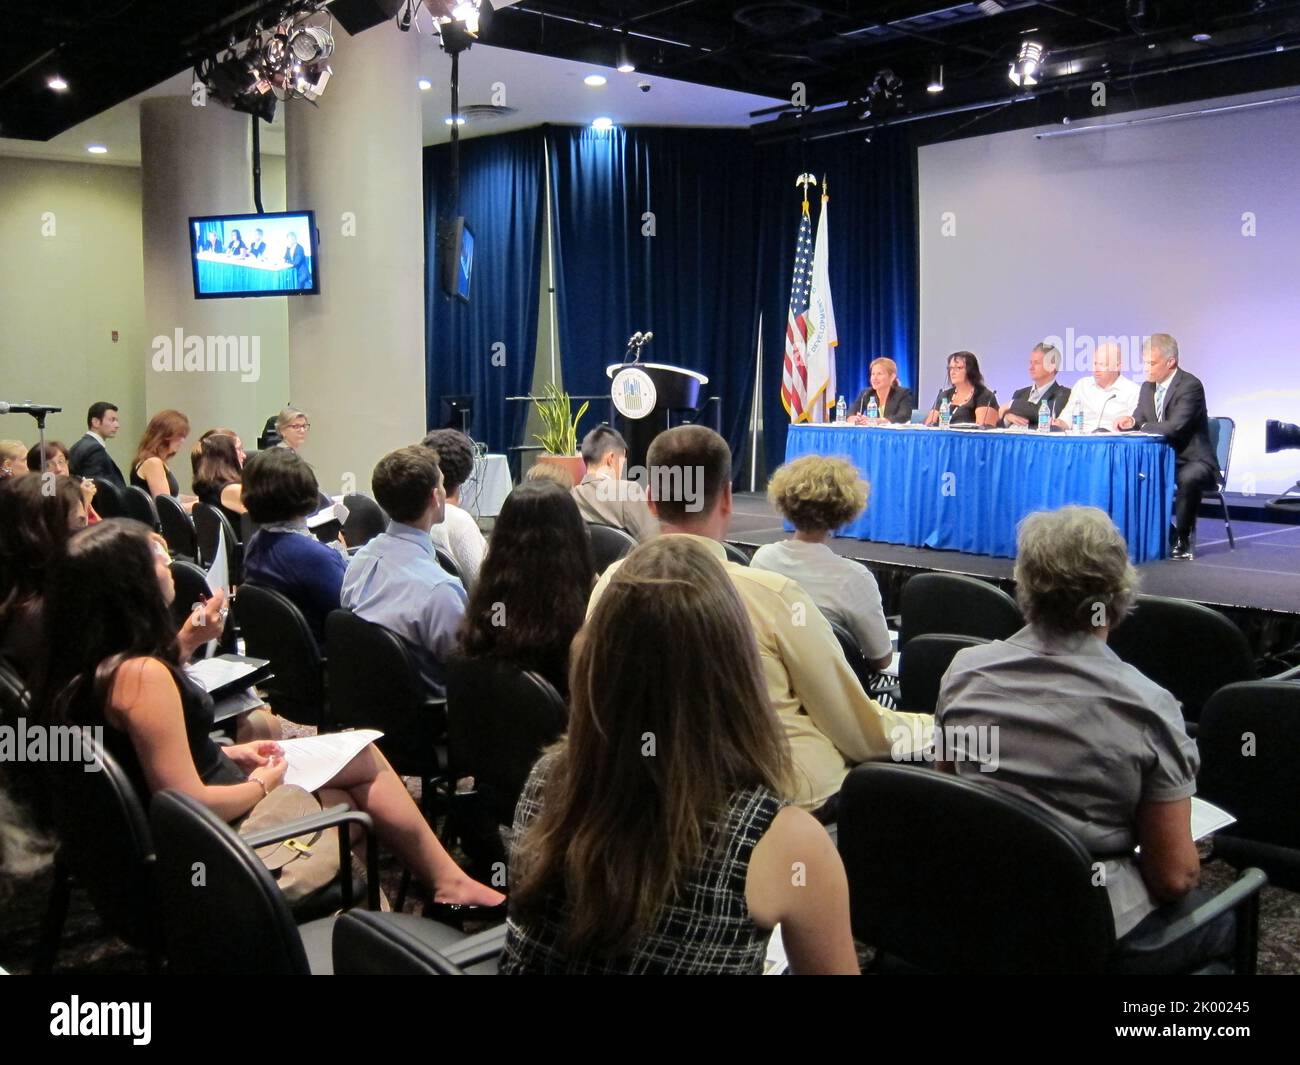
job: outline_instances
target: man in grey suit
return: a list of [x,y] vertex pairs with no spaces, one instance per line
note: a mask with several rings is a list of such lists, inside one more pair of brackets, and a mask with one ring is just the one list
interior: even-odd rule
[[1176,450],[1176,489],[1174,505],[1173,559],[1193,560],[1195,523],[1203,491],[1216,486],[1218,473],[1217,459],[1209,437],[1207,408],[1202,381],[1180,368],[1178,343],[1170,334],[1158,333],[1152,335],[1143,345],[1143,361],[1147,380],[1141,385],[1137,406],[1132,415],[1117,419],[1116,428],[1120,430],[1136,430],[1163,435]]
[[586,465],[586,473],[581,482],[571,490],[584,521],[621,527],[642,543],[658,534],[660,525],[647,506],[644,489],[637,484],[623,479],[626,463],[627,445],[622,435],[607,425],[600,425],[585,435],[581,447],[581,454]]
[[111,482],[119,489],[125,489],[126,483],[122,473],[107,451],[105,442],[117,435],[120,425],[117,405],[104,401],[98,401],[89,408],[87,416],[88,432],[74,444],[69,452],[69,470],[75,476],[86,478],[100,478]]

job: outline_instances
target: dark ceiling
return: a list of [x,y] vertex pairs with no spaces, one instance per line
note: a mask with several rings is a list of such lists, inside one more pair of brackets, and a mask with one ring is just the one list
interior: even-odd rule
[[[789,100],[796,82],[806,86],[806,104],[755,113],[755,135],[762,139],[847,135],[885,123],[916,122],[920,138],[929,140],[1097,114],[1091,103],[1095,82],[1106,83],[1108,112],[1300,83],[1300,0],[1008,0],[961,3],[925,0],[868,3],[848,0],[520,0],[485,23],[485,43],[609,66],[624,46],[641,72]],[[246,30],[257,17],[282,5],[246,0],[6,0],[0,10],[0,136],[44,140],[190,67],[203,44]],[[1013,56],[1026,35],[1047,48],[1045,74],[1034,90],[1018,90],[1006,76]],[[330,9],[353,32],[385,20],[402,0],[337,0]],[[896,72],[903,86],[893,105],[863,120],[863,100],[879,70]],[[44,82],[57,69],[73,86],[67,93],[53,93]],[[943,65],[944,92],[925,91],[933,65]]]

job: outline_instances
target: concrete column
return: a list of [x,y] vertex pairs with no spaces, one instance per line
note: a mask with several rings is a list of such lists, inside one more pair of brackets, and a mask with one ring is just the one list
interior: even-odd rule
[[[147,349],[139,354],[144,367],[146,409],[141,422],[162,408],[178,408],[190,418],[192,445],[206,429],[225,425],[237,430],[250,452],[265,420],[285,403],[288,389],[286,297],[204,300],[194,299],[189,218],[197,215],[253,213],[250,117],[213,103],[196,108],[189,97],[148,98],[141,103],[142,222]],[[242,347],[247,353],[246,370],[216,370],[216,356]],[[184,344],[197,336],[203,340],[205,358],[201,370],[193,360],[186,368]],[[170,465],[184,488],[191,482],[188,446]]]
[[303,450],[327,494],[369,489],[373,464],[389,450],[419,441],[425,429],[424,264],[421,113],[417,38],[386,22],[352,38],[336,22],[333,76],[318,106],[291,102],[286,113],[286,176],[288,208],[316,210],[319,233],[321,296],[294,298],[289,305],[290,377],[292,402],[310,414],[313,430]]

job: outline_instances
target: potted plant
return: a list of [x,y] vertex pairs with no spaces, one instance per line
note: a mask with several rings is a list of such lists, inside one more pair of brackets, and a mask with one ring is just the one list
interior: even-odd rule
[[543,396],[537,402],[538,412],[545,430],[534,437],[542,446],[543,452],[536,462],[558,465],[569,472],[575,485],[579,483],[585,474],[585,463],[578,452],[577,429],[579,422],[588,409],[590,403],[586,400],[570,420],[571,401],[568,393],[559,388],[552,382],[548,382],[543,391]]

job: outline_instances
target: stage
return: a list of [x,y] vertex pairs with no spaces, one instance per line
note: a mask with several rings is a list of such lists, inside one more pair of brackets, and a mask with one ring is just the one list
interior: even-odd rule
[[[1235,550],[1229,548],[1222,518],[1200,517],[1197,526],[1197,558],[1190,562],[1167,560],[1150,562],[1137,566],[1145,593],[1193,601],[1221,610],[1239,624],[1260,656],[1291,648],[1300,640],[1300,525],[1234,520]],[[1014,560],[949,551],[907,547],[846,538],[834,538],[831,545],[835,553],[861,561],[877,576],[886,613],[896,613],[901,586],[914,573],[932,571],[961,573],[991,580],[1013,593]],[[762,493],[739,492],[734,495],[734,511],[727,540],[751,548],[788,538],[779,516]]]

